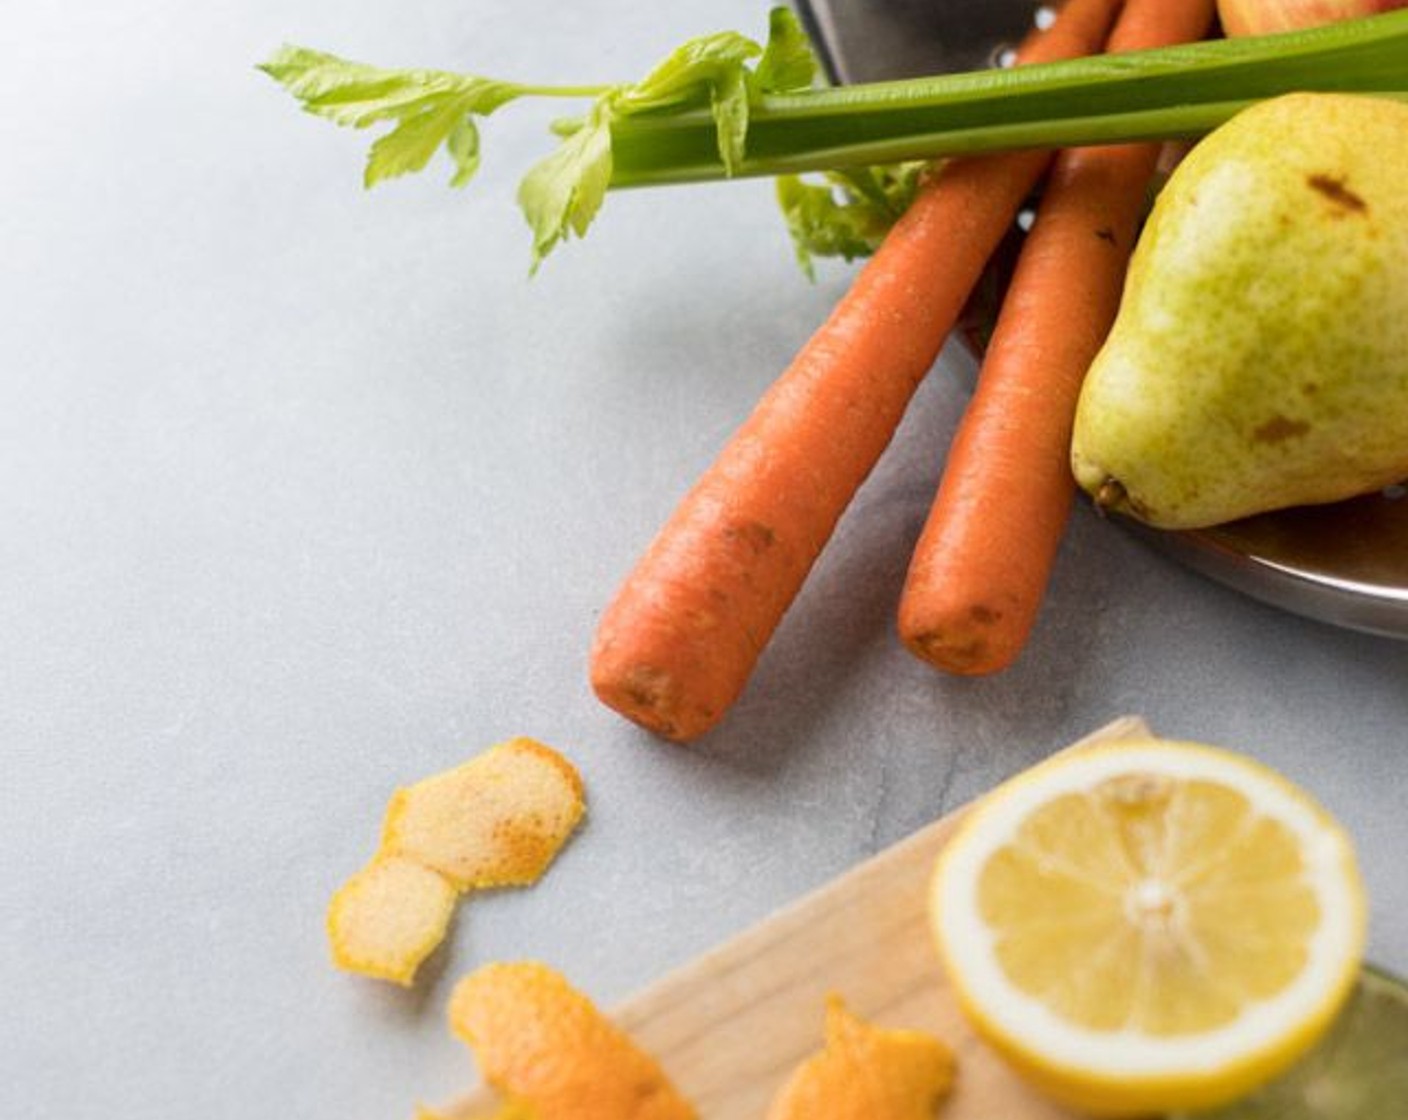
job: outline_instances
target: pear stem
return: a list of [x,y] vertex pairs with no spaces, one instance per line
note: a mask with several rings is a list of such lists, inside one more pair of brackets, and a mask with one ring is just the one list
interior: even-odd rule
[[1094,502],[1097,510],[1101,515],[1105,515],[1112,511],[1117,511],[1124,506],[1127,496],[1127,492],[1123,484],[1113,477],[1108,477],[1101,482],[1094,496]]

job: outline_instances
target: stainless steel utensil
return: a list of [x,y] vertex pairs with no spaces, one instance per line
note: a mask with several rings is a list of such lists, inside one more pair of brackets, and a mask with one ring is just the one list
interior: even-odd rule
[[[1331,505],[1282,511],[1195,532],[1160,532],[1122,521],[1158,548],[1197,571],[1257,599],[1298,614],[1340,626],[1408,639],[1408,498],[1401,486],[1385,492]],[[1004,54],[1038,22],[1051,17],[1055,6],[1035,0],[797,0],[796,6],[820,51],[833,81],[855,83],[998,65]],[[987,279],[981,293],[1001,292],[1001,274]],[[977,351],[972,331],[962,331],[965,341]]]

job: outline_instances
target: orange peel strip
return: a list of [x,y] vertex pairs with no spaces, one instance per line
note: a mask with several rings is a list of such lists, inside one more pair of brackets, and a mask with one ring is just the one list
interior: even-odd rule
[[450,999],[449,1016],[452,1031],[472,1049],[483,1077],[504,1099],[506,1116],[528,1115],[537,1120],[696,1120],[696,1112],[673,1087],[659,1064],[560,974],[543,963],[528,961],[489,963],[460,981]]
[[585,811],[583,784],[575,768],[556,751],[532,739],[518,738],[499,744],[456,768],[396,791],[385,816],[381,850],[413,859],[440,873],[461,889],[530,885],[538,879],[577,826]]
[[516,738],[495,746],[455,768],[395,791],[386,814],[376,857],[334,894],[326,918],[333,959],[338,968],[410,986],[420,965],[446,936],[459,894],[474,888],[532,885],[542,875],[585,814],[584,786],[574,766],[550,747],[531,739]]
[[411,860],[380,854],[336,892],[328,909],[327,926],[334,962],[338,967],[410,986],[421,962],[444,940],[459,892],[442,875]]
[[820,1116],[832,1120],[930,1120],[939,1101],[948,1093],[954,1080],[954,1054],[940,1041],[920,1031],[877,1027],[850,1012],[840,997],[833,995],[827,999],[824,1049],[803,1061],[773,1099],[765,1120],[813,1120]]

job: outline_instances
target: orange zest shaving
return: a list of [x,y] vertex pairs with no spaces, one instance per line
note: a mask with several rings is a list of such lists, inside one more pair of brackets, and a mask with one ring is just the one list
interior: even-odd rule
[[445,937],[459,892],[441,875],[410,860],[379,854],[335,893],[328,912],[328,924],[333,946],[334,958],[339,967],[405,985],[410,984],[419,965]]
[[530,1116],[536,1120],[695,1120],[695,1111],[672,1086],[659,1064],[560,974],[544,964],[529,961],[487,964],[459,982],[449,1002],[451,1030],[472,1049],[483,1077],[504,1099],[506,1117]]
[[452,770],[425,779],[395,793],[385,816],[381,850],[409,857],[441,873],[461,890],[535,883],[582,817],[585,797],[580,776],[570,763],[550,748],[529,738],[517,738],[496,746]]
[[954,1074],[953,1053],[937,1039],[917,1030],[880,1028],[852,1014],[838,995],[827,1000],[824,1049],[803,1061],[773,1100],[765,1120],[931,1120],[934,1108],[951,1088]]
[[333,896],[326,919],[333,960],[339,968],[409,986],[422,963],[445,938],[459,894],[475,888],[530,885],[539,878],[578,825],[586,809],[582,781],[574,766],[551,748],[528,738],[516,738],[495,746],[458,767],[397,790],[388,806],[378,853]]

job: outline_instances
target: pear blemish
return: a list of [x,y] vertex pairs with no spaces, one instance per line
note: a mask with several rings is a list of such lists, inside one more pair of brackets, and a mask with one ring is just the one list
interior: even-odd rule
[[1324,173],[1308,175],[1307,182],[1311,189],[1317,192],[1336,206],[1344,213],[1357,213],[1362,214],[1368,212],[1368,206],[1364,199],[1348,188],[1343,180]]
[[1278,414],[1254,430],[1251,437],[1257,442],[1277,443],[1306,435],[1311,429],[1311,424],[1304,420],[1294,420]]

